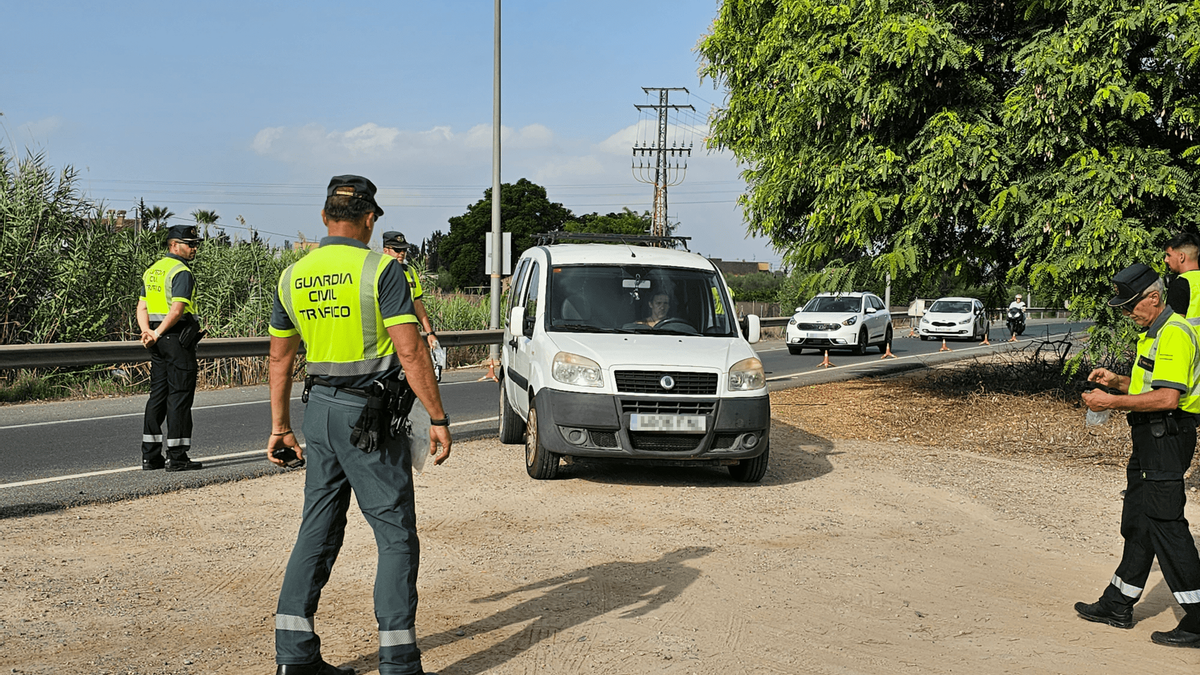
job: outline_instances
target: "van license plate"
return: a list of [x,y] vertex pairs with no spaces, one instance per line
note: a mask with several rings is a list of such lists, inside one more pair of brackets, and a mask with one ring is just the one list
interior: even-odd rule
[[706,417],[693,415],[639,414],[630,414],[630,430],[635,431],[655,431],[685,433],[706,433]]

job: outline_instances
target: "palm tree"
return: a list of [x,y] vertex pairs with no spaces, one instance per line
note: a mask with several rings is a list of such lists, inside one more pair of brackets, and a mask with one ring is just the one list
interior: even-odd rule
[[158,229],[164,226],[175,214],[166,207],[155,205],[146,210],[146,217],[153,221],[155,228]]
[[219,215],[214,211],[198,209],[190,213],[198,225],[204,225],[204,235],[207,239],[209,225],[216,224],[219,219]]

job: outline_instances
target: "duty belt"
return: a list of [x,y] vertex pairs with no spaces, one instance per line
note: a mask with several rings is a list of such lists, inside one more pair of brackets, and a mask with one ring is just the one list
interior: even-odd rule
[[1189,421],[1195,423],[1200,416],[1196,414],[1177,409],[1169,411],[1139,412],[1131,412],[1127,414],[1127,422],[1131,427],[1171,419],[1178,422]]

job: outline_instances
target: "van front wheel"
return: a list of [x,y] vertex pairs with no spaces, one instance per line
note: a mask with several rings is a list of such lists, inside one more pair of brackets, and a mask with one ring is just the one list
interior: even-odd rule
[[505,383],[501,381],[500,385],[499,408],[499,439],[502,444],[521,444],[525,433],[525,423],[511,406],[508,400]]
[[532,478],[540,480],[552,479],[556,477],[559,465],[559,456],[547,450],[540,442],[537,419],[536,409],[531,406],[529,412],[525,437],[525,453],[527,473]]
[[755,483],[760,482],[766,472],[769,460],[769,446],[757,457],[750,459],[741,461],[737,464],[728,466],[729,473],[734,480],[747,483]]

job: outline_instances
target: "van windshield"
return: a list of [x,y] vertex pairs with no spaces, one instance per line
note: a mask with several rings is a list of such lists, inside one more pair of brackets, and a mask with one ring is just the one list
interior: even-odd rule
[[634,333],[658,333],[733,337],[739,333],[729,300],[715,272],[695,269],[627,265],[617,266],[578,265],[553,267],[550,279],[548,330],[561,332]]

